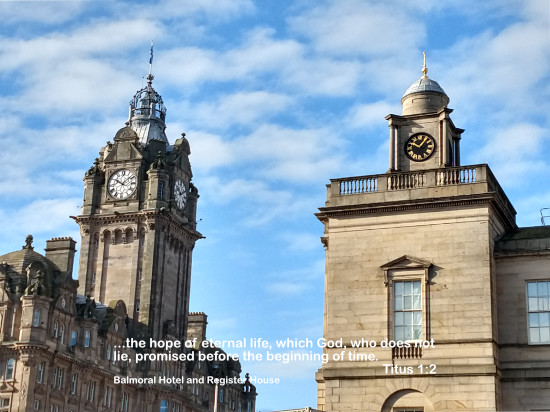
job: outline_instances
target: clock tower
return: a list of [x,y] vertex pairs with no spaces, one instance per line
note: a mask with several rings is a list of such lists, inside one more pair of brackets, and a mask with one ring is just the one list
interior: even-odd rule
[[497,312],[497,291],[508,287],[497,277],[495,244],[507,233],[516,233],[515,211],[487,164],[460,165],[460,138],[463,130],[456,127],[450,118],[449,98],[439,84],[428,77],[424,59],[423,76],[408,88],[401,100],[402,114],[389,114],[389,170],[382,174],[331,179],[327,187],[327,200],[316,215],[324,226],[323,242],[326,254],[325,286],[324,336],[327,342],[340,341],[344,350],[328,346],[324,350],[328,360],[317,373],[318,391],[318,409],[329,411],[369,410],[386,412],[410,410],[426,412],[460,410],[482,411],[499,410],[506,404],[500,395],[508,384],[501,377],[500,357],[509,355],[497,343],[504,331],[498,323],[507,313]]
[[196,207],[199,194],[192,182],[192,174],[189,160],[190,148],[184,134],[171,146],[165,133],[166,108],[161,97],[152,86],[154,75],[148,74],[146,87],[138,91],[130,103],[129,120],[100,151],[99,156],[84,177],[84,196],[81,214],[74,218],[80,227],[82,237],[79,270],[79,292],[105,304],[121,299],[126,303],[130,319],[130,333],[141,333],[157,339],[168,336],[185,339],[189,302],[191,266],[193,245],[202,236],[196,229]]

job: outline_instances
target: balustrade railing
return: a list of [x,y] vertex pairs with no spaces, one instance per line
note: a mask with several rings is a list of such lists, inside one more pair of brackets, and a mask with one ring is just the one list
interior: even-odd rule
[[414,173],[410,173],[390,174],[387,180],[387,190],[411,189],[412,188],[422,187],[425,185],[426,181],[425,173],[423,172]]
[[350,178],[341,180],[340,185],[340,194],[352,194],[373,192],[377,191],[378,185],[378,176],[370,176],[366,177]]
[[[475,165],[473,166],[468,166],[420,171],[391,173],[386,174],[354,177],[332,180],[332,185],[336,185],[334,194],[345,195],[401,190],[411,189],[432,186],[442,186],[466,184],[471,184],[482,181],[487,181],[487,165]],[[386,184],[379,185],[381,182]]]
[[436,184],[440,186],[458,184],[476,183],[476,167],[468,167],[458,168],[444,169],[436,172]]

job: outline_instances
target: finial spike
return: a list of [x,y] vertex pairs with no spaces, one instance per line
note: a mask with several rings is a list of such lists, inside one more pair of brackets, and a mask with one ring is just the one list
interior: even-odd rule
[[149,62],[150,66],[149,71],[149,75],[152,75],[152,71],[153,55],[153,48],[154,44],[153,40],[151,41],[150,56]]
[[423,78],[427,78],[427,74],[428,70],[426,64],[426,53],[427,52],[423,51],[423,69],[422,67]]

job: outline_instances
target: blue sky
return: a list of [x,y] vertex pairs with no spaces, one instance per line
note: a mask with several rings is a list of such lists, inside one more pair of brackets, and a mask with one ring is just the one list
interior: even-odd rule
[[[155,40],[154,85],[167,105],[167,134],[172,143],[184,131],[190,142],[194,182],[199,190],[199,229],[207,238],[198,242],[194,253],[191,310],[209,314],[208,336],[217,339],[309,337],[314,340],[322,335],[323,309],[324,253],[320,240],[323,228],[313,215],[325,201],[325,184],[335,177],[383,173],[388,169],[386,114],[401,113],[400,98],[407,87],[421,76],[422,50],[427,50],[429,74],[449,95],[455,126],[466,129],[461,142],[463,164],[488,163],[518,211],[518,225],[540,225],[540,208],[550,207],[549,161],[550,65],[550,2],[543,0],[455,0],[441,1],[295,0],[91,1],[0,1],[0,82],[1,88],[0,151],[0,254],[21,248],[28,233],[34,234],[36,248],[41,251],[50,237],[69,235],[80,241],[77,225],[67,216],[78,214],[83,192],[82,174],[90,167],[99,150],[127,120],[129,100],[143,84],[148,68],[150,40]],[[316,406],[315,363],[284,364],[244,362],[242,369],[258,376],[281,377],[280,385],[259,385],[258,411]]]

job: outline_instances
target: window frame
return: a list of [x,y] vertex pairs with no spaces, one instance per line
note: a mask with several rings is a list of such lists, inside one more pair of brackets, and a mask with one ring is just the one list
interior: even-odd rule
[[[541,327],[540,324],[535,328],[539,329],[539,341],[535,342],[531,340],[531,316],[529,315],[536,314],[547,313],[547,318],[550,317],[550,279],[529,279],[525,281],[525,296],[526,302],[525,306],[526,314],[526,326],[527,340],[529,345],[537,346],[542,345],[550,345],[550,336],[547,341],[541,342],[540,339],[540,331]],[[530,309],[530,305],[529,284],[535,283],[533,284],[543,283],[543,282],[547,284],[546,287],[547,294],[543,295],[549,300],[546,304],[547,310],[537,310],[535,311]],[[536,288],[537,290],[536,299],[541,299],[541,297],[538,293],[538,285]],[[547,327],[550,329],[550,326]],[[538,307],[538,301],[537,304]]]
[[384,273],[384,282],[387,289],[387,335],[390,340],[396,340],[395,331],[395,319],[394,284],[397,282],[416,281],[420,281],[421,289],[421,314],[422,322],[421,335],[420,339],[416,339],[406,340],[409,342],[419,342],[431,339],[429,309],[430,305],[429,288],[430,270],[433,263],[411,256],[405,255],[388,263],[380,267]]

